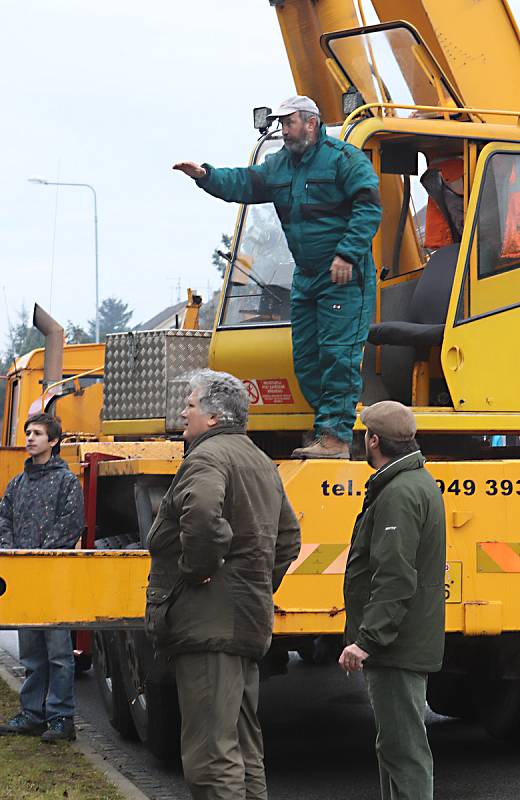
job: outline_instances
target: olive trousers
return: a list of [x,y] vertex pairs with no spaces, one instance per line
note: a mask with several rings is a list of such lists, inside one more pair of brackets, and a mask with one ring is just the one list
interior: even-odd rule
[[424,720],[426,705],[426,695],[427,675],[403,669],[366,667],[364,671],[370,700],[374,713],[377,733],[376,750],[379,765],[381,794],[382,800],[433,800],[433,761],[428,742]]
[[328,270],[314,274],[305,272],[297,267],[293,276],[291,295],[292,346],[295,373],[303,395],[315,413],[314,428],[316,435],[327,433],[347,442],[352,442],[352,430],[356,417],[356,406],[362,389],[361,368],[363,352],[375,306],[375,271],[371,263],[364,271],[354,268],[352,281],[344,285],[333,284]]
[[175,670],[182,722],[181,729],[181,753],[185,779],[195,800],[267,800],[267,795],[263,757],[263,739],[257,716],[259,686],[258,663],[244,657],[216,652],[205,652],[175,655]]

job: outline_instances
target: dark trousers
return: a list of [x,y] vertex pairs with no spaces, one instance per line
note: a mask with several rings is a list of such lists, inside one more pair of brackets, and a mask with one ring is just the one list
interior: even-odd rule
[[257,714],[259,687],[258,665],[248,658],[222,653],[206,652],[180,655],[175,656],[175,670],[182,721],[181,734],[181,751],[185,779],[195,800],[267,800],[267,794],[263,758],[263,741]]
[[424,720],[426,705],[426,693],[427,675],[402,669],[388,668],[367,668],[364,671],[368,687],[369,698],[374,712],[377,732],[376,751],[379,765],[382,800],[433,800],[433,762],[428,742]]

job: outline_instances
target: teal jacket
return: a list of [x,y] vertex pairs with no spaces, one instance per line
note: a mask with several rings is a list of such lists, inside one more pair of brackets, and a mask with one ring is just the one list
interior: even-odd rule
[[424,457],[417,451],[384,465],[369,480],[363,508],[356,521],[345,574],[346,644],[354,643],[370,654],[365,665],[402,668],[422,672],[434,672],[441,668],[444,646],[445,582],[445,513],[441,494],[434,480],[424,468]]
[[372,265],[371,244],[380,222],[381,212],[377,177],[367,156],[354,146],[328,136],[322,124],[318,142],[306,151],[300,159],[296,158],[284,147],[274,154],[268,155],[263,163],[246,168],[217,169],[206,163],[207,176],[195,182],[209,194],[227,201],[247,204],[273,202],[296,264],[305,271],[316,272],[329,269],[334,256],[338,255],[350,262],[363,274],[368,264]]

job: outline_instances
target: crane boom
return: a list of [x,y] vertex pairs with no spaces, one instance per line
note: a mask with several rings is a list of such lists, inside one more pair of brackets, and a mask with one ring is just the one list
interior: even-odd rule
[[[507,0],[453,0],[449,4],[430,0],[371,0],[381,23],[402,19],[414,26],[427,46],[434,55],[448,80],[460,96],[465,106],[484,108],[520,108],[520,83],[513,78],[520,73],[520,33]],[[285,0],[280,3],[271,1],[276,8],[288,57],[298,93],[306,94],[314,98],[322,110],[325,122],[338,122],[339,104],[339,90],[327,68],[326,62],[318,44],[320,35],[326,32],[356,27],[363,22],[363,1],[357,0]],[[358,63],[366,56],[360,49]],[[491,114],[485,119],[498,122]]]
[[[340,5],[336,2],[315,3],[311,0],[287,0],[282,4],[275,7],[297,93],[312,97],[320,108],[323,120],[328,123],[339,122],[342,116],[341,111],[340,94],[337,85],[327,67],[320,45],[320,36],[325,30],[320,12],[336,9]],[[326,15],[327,23],[331,25],[329,30],[347,26],[354,27],[358,24],[355,9],[352,0],[344,0],[339,26],[334,16]]]
[[[419,31],[422,39],[436,57],[446,76],[458,91],[466,107],[520,109],[520,82],[513,77],[520,74],[520,33],[507,0],[453,0],[449,3],[428,0],[372,0],[373,6],[381,22],[405,19]],[[500,121],[492,115],[484,115],[486,121]]]

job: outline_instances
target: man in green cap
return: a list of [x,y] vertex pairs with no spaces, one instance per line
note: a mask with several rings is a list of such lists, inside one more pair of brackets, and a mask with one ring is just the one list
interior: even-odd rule
[[363,669],[377,727],[376,749],[379,765],[382,800],[433,800],[433,764],[424,722],[427,674],[441,669],[444,645],[445,514],[441,494],[434,480],[424,467],[425,461],[415,440],[416,422],[410,409],[394,401],[382,401],[364,409],[360,417],[366,427],[365,444],[368,463],[377,471],[368,481],[364,504],[355,524],[345,573],[346,645],[339,659],[340,666],[347,672]]
[[295,96],[285,101],[272,112],[271,118],[280,120],[285,147],[250,168],[216,169],[208,164],[181,162],[173,166],[195,180],[198,186],[213,196],[229,201],[251,204],[273,202],[296,265],[291,291],[291,313],[294,368],[303,395],[314,411],[315,443],[294,451],[295,458],[349,458],[357,403],[361,389],[361,359],[375,305],[375,269],[371,253],[371,244],[381,219],[378,179],[367,156],[354,146],[327,135],[317,105],[307,96]]

